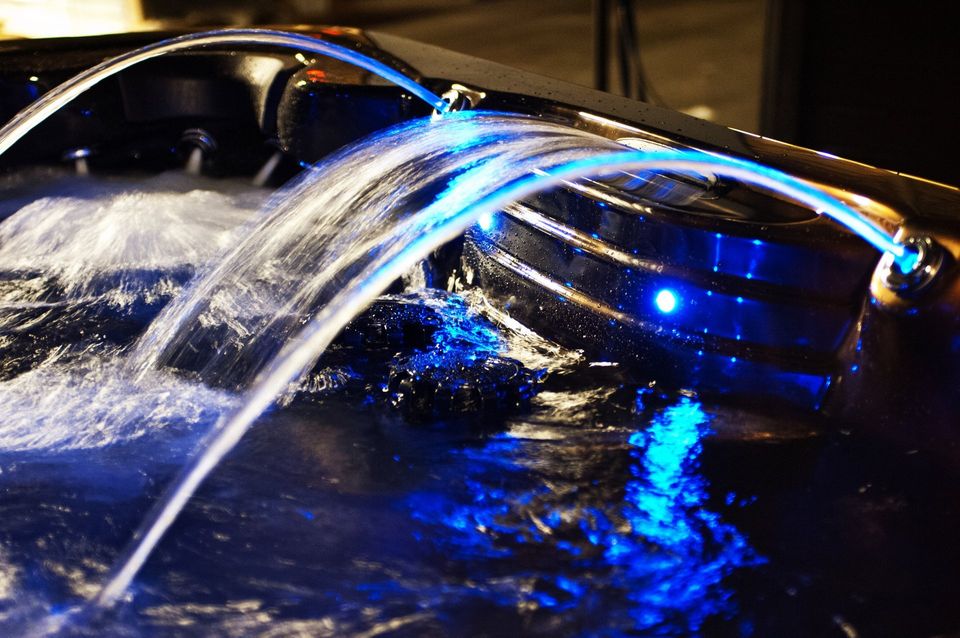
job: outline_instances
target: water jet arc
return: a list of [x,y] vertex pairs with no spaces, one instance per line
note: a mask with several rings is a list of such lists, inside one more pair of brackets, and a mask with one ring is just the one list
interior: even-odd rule
[[[837,199],[777,170],[748,161],[687,151],[667,152],[628,151],[603,154],[546,168],[524,177],[508,182],[453,213],[445,213],[442,199],[407,219],[394,230],[394,236],[402,237],[414,230],[420,230],[415,239],[397,253],[372,263],[331,299],[302,330],[287,342],[275,358],[260,372],[248,394],[248,401],[217,428],[198,454],[194,456],[145,520],[102,589],[91,602],[96,607],[109,607],[121,597],[157,544],[203,481],[240,440],[254,422],[292,382],[300,378],[311,367],[340,331],[394,281],[434,250],[459,236],[486,214],[491,214],[516,201],[573,180],[601,175],[617,170],[696,172],[706,171],[747,182],[774,191],[833,218],[884,252],[899,258],[912,254],[907,248]],[[478,185],[467,178],[457,186],[467,192],[476,192]]]
[[31,130],[71,101],[104,79],[141,62],[173,52],[219,45],[252,45],[290,48],[326,56],[360,67],[393,83],[408,91],[441,113],[449,111],[450,103],[436,95],[402,72],[383,62],[351,49],[306,35],[266,29],[225,29],[187,35],[161,41],[107,60],[82,72],[51,90],[25,108],[0,129],[0,154],[4,153]]

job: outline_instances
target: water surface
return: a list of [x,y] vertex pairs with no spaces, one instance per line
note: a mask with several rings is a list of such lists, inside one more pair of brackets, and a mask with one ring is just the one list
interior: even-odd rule
[[[480,295],[398,290],[357,319],[322,358],[306,381],[263,418],[191,501],[120,605],[102,616],[67,623],[64,635],[193,636],[622,635],[933,636],[960,628],[952,587],[960,563],[957,482],[920,452],[880,446],[842,427],[797,414],[771,414],[704,402],[693,391],[665,390],[606,362],[589,361],[497,319]],[[33,217],[11,217],[0,225],[0,380],[0,631],[15,636],[92,598],[148,509],[219,417],[237,407],[239,393],[202,383],[195,375],[166,368],[133,375],[124,360],[136,338],[192,278],[255,224],[263,192],[160,175],[155,191],[131,195],[129,185],[66,181],[61,199],[24,204]],[[108,250],[84,255],[85,223],[94,219],[123,230]],[[172,217],[141,233],[153,206]]]

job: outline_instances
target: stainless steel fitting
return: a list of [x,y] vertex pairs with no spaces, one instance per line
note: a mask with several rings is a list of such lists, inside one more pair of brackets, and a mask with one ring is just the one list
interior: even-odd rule
[[917,293],[926,288],[934,281],[944,262],[943,248],[928,236],[922,235],[904,237],[900,242],[909,249],[914,257],[913,264],[906,268],[901,260],[891,253],[885,253],[878,265],[877,278],[889,290],[901,296],[909,296]]
[[201,149],[206,156],[216,151],[217,147],[216,141],[210,133],[203,129],[199,128],[191,128],[184,131],[180,139],[180,145],[187,147],[196,147]]

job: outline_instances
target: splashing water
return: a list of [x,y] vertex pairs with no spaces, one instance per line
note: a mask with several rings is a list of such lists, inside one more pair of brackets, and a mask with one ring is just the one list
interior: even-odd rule
[[[489,209],[544,186],[525,181],[534,168],[548,168],[548,184],[618,163],[690,163],[691,157],[622,155],[615,144],[561,127],[520,117],[467,114],[408,124],[369,140],[307,173],[248,226],[204,223],[199,231],[230,251],[175,301],[141,340],[129,361],[108,347],[68,359],[58,357],[0,386],[0,409],[15,415],[7,432],[10,448],[55,452],[97,450],[167,429],[204,430],[221,414],[229,414],[137,536],[137,542],[96,600],[104,605],[117,599],[193,491],[262,411],[310,367],[338,329],[409,266]],[[476,542],[470,539],[452,556],[472,577],[463,583],[422,588],[422,576],[384,578],[369,561],[345,565],[343,574],[370,573],[375,580],[359,582],[356,600],[329,617],[292,620],[254,600],[236,602],[237,617],[221,628],[253,633],[268,627],[334,634],[413,627],[428,633],[439,621],[433,612],[410,613],[425,601],[444,601],[454,610],[483,590],[512,595],[494,602],[524,610],[581,608],[588,618],[606,586],[627,588],[629,620],[620,607],[617,627],[684,628],[695,632],[708,616],[725,611],[728,592],[721,582],[730,571],[755,563],[743,537],[706,507],[707,487],[696,468],[707,420],[697,403],[683,400],[656,416],[645,434],[630,438],[628,484],[620,491],[614,479],[595,500],[617,525],[591,527],[595,512],[576,508],[558,514],[552,501],[496,504],[494,511],[524,519],[519,529],[533,553],[543,550],[552,565],[560,548],[572,572],[551,576],[549,567],[523,574],[516,569],[538,569],[521,559],[493,567],[482,585],[472,582]],[[471,498],[494,500],[505,479],[537,482],[544,467],[555,466],[548,482],[560,498],[592,487],[574,477],[562,488],[569,469],[552,447],[573,434],[561,429],[572,420],[593,425],[593,414],[617,391],[610,387],[582,397],[583,417],[570,409],[540,410],[553,426],[534,420],[510,431],[526,438],[511,460],[498,437],[477,452],[496,467],[465,488]],[[482,530],[465,518],[452,521],[459,533],[483,537],[493,556],[505,553],[499,544],[514,524],[486,516]],[[0,553],[0,621],[5,613],[5,592],[22,587],[33,566]],[[161,270],[188,262],[201,266],[213,252],[187,240],[169,254],[146,252]],[[597,568],[585,577],[573,544],[551,534],[569,524],[583,525]],[[582,433],[585,442],[574,458],[595,454],[598,465],[588,472],[595,482],[611,479],[602,433]],[[149,614],[172,627],[216,612],[192,603],[180,610],[159,605]],[[242,409],[235,395],[187,381],[163,365],[196,369],[210,385],[255,389]],[[449,482],[473,467],[444,457],[443,447],[424,451],[423,471],[432,474],[447,461]],[[71,576],[85,598],[116,551],[108,545],[82,578]],[[290,454],[313,453],[309,467],[338,455],[311,451],[303,437],[273,448],[283,465]],[[220,522],[232,508],[220,502],[238,491],[234,485],[197,505]],[[257,519],[271,533],[250,543],[252,551],[232,565],[235,570],[259,554],[273,533],[273,511]],[[290,487],[283,487],[278,513],[314,524],[314,512],[290,509]],[[539,366],[557,362],[549,344],[538,343],[523,359]],[[24,220],[14,234],[28,251],[41,240]],[[210,545],[212,565],[246,546],[238,541],[232,545]],[[48,268],[74,261],[80,252],[64,241]],[[110,271],[128,260],[120,249],[113,257],[91,264],[95,272]],[[240,507],[221,534],[240,534],[249,513]],[[89,271],[61,268],[58,277],[81,282]],[[262,477],[251,479],[243,473],[243,487],[272,492],[277,485],[255,486]],[[476,352],[494,351],[502,346],[479,335]],[[30,432],[29,417],[40,414],[47,432]],[[328,538],[328,527],[301,531],[309,538]],[[338,559],[313,555],[312,570]],[[354,460],[357,448],[347,444],[339,457]],[[356,618],[376,607],[367,628]],[[379,494],[371,500],[371,512],[383,511]],[[37,388],[52,389],[53,397],[31,396]],[[349,531],[376,527],[365,518]],[[299,492],[315,496],[319,488],[313,483]],[[288,566],[281,575],[296,593]],[[408,547],[398,534],[389,547]],[[69,572],[63,557],[49,563]],[[348,465],[338,476],[348,480],[354,469]],[[548,403],[564,393],[544,394]],[[500,467],[518,470],[506,478]],[[76,215],[97,214],[77,208]]]
[[[442,226],[485,192],[531,173],[536,166],[560,164],[620,148],[606,139],[528,117],[469,112],[413,122],[378,135],[328,161],[325,169],[309,172],[278,200],[275,209],[210,273],[166,309],[139,341],[132,363],[139,375],[163,364],[194,368],[207,382],[239,388],[259,378],[248,402],[211,438],[137,534],[135,543],[96,601],[107,606],[120,595],[201,481],[236,443],[250,425],[277,397],[291,389],[344,325],[406,270],[452,237]],[[324,330],[291,343],[291,339],[308,318]],[[351,300],[346,305],[329,303],[346,292]],[[196,353],[208,356],[197,364]]]
[[183,430],[204,429],[235,404],[233,395],[193,384],[162,370],[137,378],[127,374],[121,347],[146,324],[195,272],[238,237],[238,229],[253,218],[268,192],[236,181],[212,181],[172,172],[145,179],[113,178],[78,178],[28,171],[3,184],[8,192],[45,182],[54,191],[19,208],[0,225],[0,379],[0,452],[33,450],[60,451],[106,447],[164,429],[173,424]]
[[236,406],[237,396],[189,382],[162,370],[133,380],[123,373],[123,361],[100,355],[59,363],[49,362],[0,385],[0,414],[6,415],[0,424],[0,453],[33,450],[65,451],[79,449],[102,448],[129,441],[172,427],[186,433],[211,427],[220,416]]
[[[240,388],[248,386],[264,366],[317,310],[372,264],[386,262],[411,241],[429,231],[430,226],[457,211],[479,194],[465,184],[492,189],[498,184],[528,173],[534,164],[560,162],[620,148],[605,139],[525,117],[472,113],[451,114],[440,120],[421,120],[393,129],[324,162],[322,167],[306,172],[295,185],[284,189],[273,201],[271,210],[234,250],[186,294],[169,306],[139,342],[131,364],[141,371],[163,366],[192,369],[208,383]],[[429,214],[413,215],[433,204]]]
[[[156,283],[157,290],[173,297],[182,283],[214,256],[235,243],[238,228],[252,219],[269,193],[236,181],[215,181],[173,172],[139,180],[112,178],[69,180],[61,186],[65,193],[42,197],[20,208],[0,225],[0,269],[6,277],[53,276],[63,299],[79,300],[109,291],[113,305],[124,306],[130,301],[117,296],[124,290],[132,293],[149,273],[180,272],[179,281],[166,278]],[[51,179],[29,173],[20,180]]]
[[[107,606],[120,596],[196,489],[263,411],[299,381],[337,334],[355,316],[408,269],[481,218],[514,201],[576,178],[607,174],[617,169],[711,171],[769,188],[826,213],[882,248],[901,249],[887,234],[832,197],[785,174],[747,161],[686,152],[615,152],[618,147],[606,139],[524,117],[469,112],[434,121],[410,123],[379,135],[391,142],[371,164],[365,144],[347,150],[329,164],[322,181],[307,179],[299,184],[253,234],[160,320],[140,343],[137,365],[141,373],[162,361],[197,369],[207,381],[235,386],[253,382],[246,403],[219,428],[153,511],[95,603]],[[411,176],[407,163],[434,155],[430,182],[420,170]],[[381,170],[375,189],[354,174],[361,164]],[[286,290],[295,296],[280,295],[281,306],[270,302],[269,290],[278,281],[288,281]],[[180,353],[215,352],[212,362],[178,361]],[[199,324],[201,339],[210,325],[221,331],[205,343],[183,327]],[[350,211],[357,202],[364,203],[364,214],[350,219]],[[295,243],[309,236],[312,250],[303,251]],[[322,198],[317,185],[321,183],[334,198]],[[301,278],[304,266],[318,274],[309,279]],[[226,297],[219,288],[224,279],[231,281]],[[228,310],[219,319],[205,310]],[[438,195],[424,201],[422,190]],[[416,195],[402,188],[418,185]],[[252,322],[237,321],[245,312]],[[336,202],[349,208],[327,208]],[[226,351],[226,366],[219,362]]]

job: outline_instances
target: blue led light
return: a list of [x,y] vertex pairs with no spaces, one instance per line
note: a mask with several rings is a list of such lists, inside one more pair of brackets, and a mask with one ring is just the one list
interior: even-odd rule
[[675,311],[678,305],[678,299],[676,294],[672,290],[666,289],[662,289],[657,294],[655,298],[655,304],[659,311],[665,314],[669,314]]
[[493,228],[494,224],[494,215],[491,213],[488,213],[481,215],[477,221],[477,225],[485,232],[489,232]]

